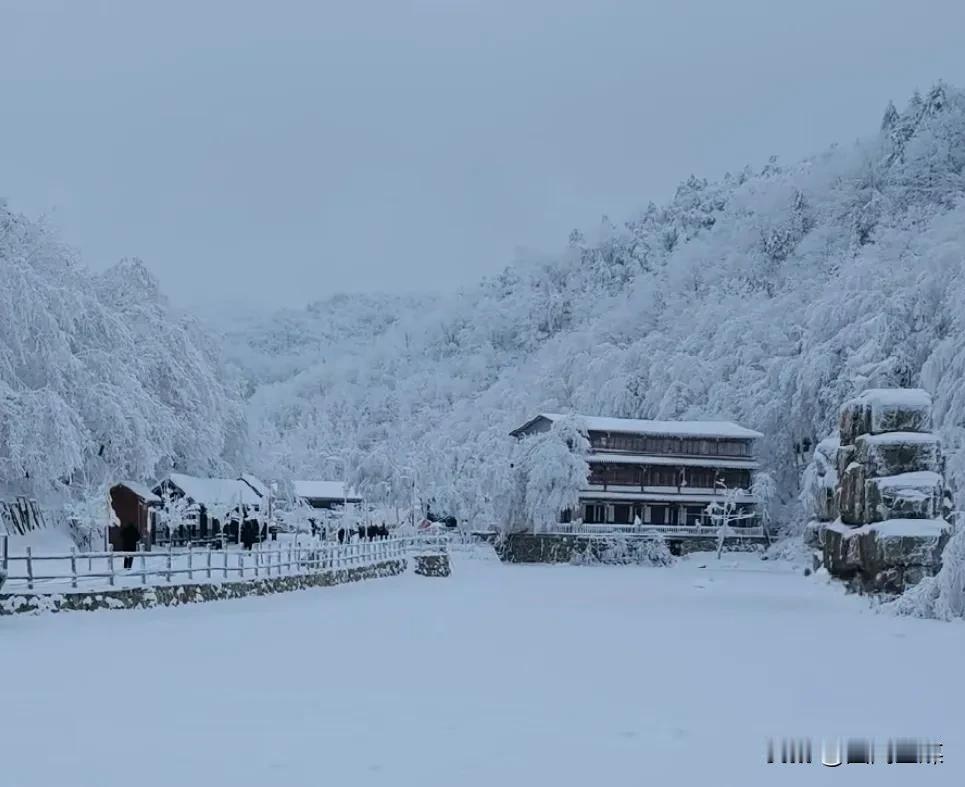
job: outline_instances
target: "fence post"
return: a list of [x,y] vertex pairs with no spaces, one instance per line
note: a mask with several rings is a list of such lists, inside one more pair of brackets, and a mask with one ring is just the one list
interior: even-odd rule
[[28,589],[33,590],[34,588],[33,576],[32,553],[31,547],[27,545],[26,550],[27,578],[28,576]]
[[261,544],[258,544],[255,550],[254,555],[254,560],[255,564],[254,569],[254,576],[257,578],[259,575],[259,568],[261,560]]
[[71,585],[75,590],[77,587],[77,575],[76,552],[76,547],[72,547],[71,550],[70,562],[71,568]]
[[167,568],[166,575],[166,579],[169,584],[171,581],[172,562],[173,552],[173,539],[169,544],[167,555],[166,564]]
[[228,577],[228,552],[226,544],[222,549],[223,557],[223,577],[226,581]]
[[212,563],[212,551],[209,545],[206,556],[206,577],[209,581],[212,575],[212,571],[211,567]]
[[240,577],[243,581],[244,578],[245,564],[245,557],[243,553],[239,553],[239,563]]
[[2,568],[5,574],[9,575],[9,569],[8,565],[9,561],[8,544],[9,538],[5,534],[2,538],[3,542],[2,549]]
[[190,541],[187,546],[188,556],[188,575],[189,581],[193,579],[193,546]]
[[114,557],[113,546],[112,544],[108,553],[109,584],[111,586],[115,586],[115,578]]
[[147,584],[147,574],[146,555],[142,550],[140,557],[140,564],[141,572],[142,584]]

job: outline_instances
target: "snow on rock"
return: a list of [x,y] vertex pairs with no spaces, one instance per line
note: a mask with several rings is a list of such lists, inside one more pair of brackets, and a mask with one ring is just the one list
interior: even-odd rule
[[869,521],[874,522],[906,518],[919,519],[930,519],[940,516],[944,490],[943,477],[938,473],[930,471],[917,471],[879,478],[868,479],[865,483],[865,496],[864,507]]
[[868,389],[841,407],[840,426],[842,442],[850,444],[861,434],[880,434],[890,432],[928,432],[931,428],[931,396],[923,389]]
[[802,477],[802,490],[799,498],[808,516],[818,521],[833,521],[838,515],[835,493],[839,480],[836,463],[840,442],[835,434],[817,443],[813,456]]
[[805,526],[803,532],[803,541],[806,546],[819,551],[823,547],[824,541],[824,534],[829,522],[818,520],[811,520]]
[[866,477],[882,477],[922,470],[941,473],[941,441],[937,436],[927,433],[903,432],[893,432],[888,434],[862,435],[855,439],[855,461],[863,466]]
[[839,486],[838,502],[841,520],[846,523],[854,525],[862,524],[865,520],[865,467],[857,462],[853,462],[846,467],[840,479]]
[[867,589],[877,592],[899,592],[936,573],[941,566],[942,554],[951,532],[951,526],[943,520],[898,519],[854,528],[839,520],[824,527],[824,563],[832,575],[844,579],[854,580]]
[[949,534],[951,530],[951,525],[943,519],[892,519],[882,522],[865,525],[854,530],[854,534],[863,535],[869,533],[876,533],[879,541],[893,539],[911,538],[938,539]]

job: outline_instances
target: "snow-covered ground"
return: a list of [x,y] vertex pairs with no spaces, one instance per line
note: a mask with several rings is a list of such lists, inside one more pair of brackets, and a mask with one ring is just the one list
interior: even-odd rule
[[[2,618],[3,727],[0,736],[0,785],[99,787],[381,785],[511,786],[570,785],[684,785],[961,784],[965,775],[965,686],[960,678],[965,626],[875,615],[863,600],[785,565],[742,556],[695,556],[671,568],[536,566],[508,565],[458,554],[449,580],[405,576],[341,587],[179,608]],[[765,738],[787,736],[931,736],[945,743],[945,765],[797,766],[765,765]]]

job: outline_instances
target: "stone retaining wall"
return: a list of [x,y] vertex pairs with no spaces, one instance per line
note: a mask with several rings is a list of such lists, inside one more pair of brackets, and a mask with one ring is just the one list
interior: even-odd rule
[[137,609],[188,604],[265,595],[317,587],[324,587],[403,574],[408,567],[405,558],[384,561],[373,565],[295,575],[218,583],[196,583],[114,589],[108,591],[51,593],[0,593],[0,615],[23,614],[35,614],[40,612],[87,611],[102,609]]
[[[612,546],[614,536],[582,536],[578,535],[515,533],[496,541],[495,547],[497,554],[503,562],[516,563],[570,563],[576,553],[583,553],[588,549],[599,558]],[[714,537],[688,537],[676,539],[666,538],[667,544],[672,554],[685,555],[694,552],[717,550],[718,542]],[[725,551],[757,551],[763,549],[763,539],[730,540],[725,546]],[[618,535],[627,541],[644,540],[648,536]]]

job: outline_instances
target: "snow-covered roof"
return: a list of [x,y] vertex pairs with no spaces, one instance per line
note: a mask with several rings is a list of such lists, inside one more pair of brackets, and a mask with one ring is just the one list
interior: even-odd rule
[[573,417],[582,420],[588,430],[593,431],[670,436],[714,438],[753,439],[762,438],[763,434],[727,421],[666,421],[590,416],[575,414],[541,413],[511,433],[516,434],[524,431],[541,418],[552,422],[568,417]]
[[260,497],[265,498],[271,494],[268,485],[252,474],[242,474],[240,480],[248,484]]
[[346,486],[344,481],[294,480],[292,484],[295,496],[303,499],[342,501],[361,501],[361,497],[354,489]]
[[259,505],[261,498],[247,483],[239,479],[215,478],[205,478],[176,473],[171,473],[168,477],[169,481],[180,490],[193,502],[207,506],[224,505],[236,505],[240,503],[246,505]]
[[140,498],[147,502],[160,504],[163,501],[145,485],[138,482],[126,481],[122,481],[117,484],[123,486],[135,493]]

